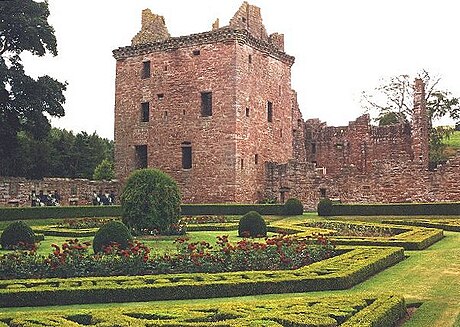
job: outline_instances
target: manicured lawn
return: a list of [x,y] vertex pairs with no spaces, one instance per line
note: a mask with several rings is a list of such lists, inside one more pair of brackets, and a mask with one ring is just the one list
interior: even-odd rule
[[[426,249],[421,251],[406,251],[407,259],[391,267],[349,290],[341,291],[251,296],[236,298],[201,299],[193,300],[194,303],[221,303],[237,301],[250,301],[256,299],[270,300],[294,296],[313,297],[369,292],[374,293],[386,293],[391,292],[403,295],[409,304],[422,303],[411,320],[403,326],[416,327],[460,326],[460,233],[452,232],[445,232],[445,238]],[[77,309],[130,307],[134,308],[147,305],[166,308],[173,304],[181,304],[190,303],[190,299],[179,301],[163,301],[157,302],[78,305],[54,307],[26,308],[1,308],[5,312],[20,312],[79,308]],[[233,232],[192,232],[192,240],[214,240],[216,235],[229,234],[232,240],[236,240],[236,233],[232,235]],[[332,219],[375,221],[394,219],[403,219],[403,217],[341,217]],[[173,238],[169,240],[152,240],[147,242],[154,248],[167,250]],[[307,214],[301,217],[295,217],[289,218],[298,221],[309,219],[320,219],[314,214]],[[410,220],[418,217],[405,217]],[[420,218],[427,219],[426,215]]]

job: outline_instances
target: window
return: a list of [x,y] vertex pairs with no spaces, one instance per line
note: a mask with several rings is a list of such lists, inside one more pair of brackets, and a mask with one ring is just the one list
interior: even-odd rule
[[311,152],[312,154],[316,154],[317,149],[316,148],[316,143],[311,143]]
[[142,74],[142,79],[150,78],[151,74],[151,68],[150,70],[151,62],[149,61],[145,61],[144,63],[143,61]]
[[249,117],[250,113],[250,109],[248,107],[247,109],[246,107],[245,112],[246,117]]
[[161,101],[162,100],[164,99],[164,94],[157,94],[157,99]]
[[212,116],[212,92],[202,92],[201,95],[201,116],[203,117],[207,117]]
[[273,105],[271,101],[268,101],[267,104],[267,118],[268,122],[273,122]]
[[169,119],[168,118],[168,111],[164,111],[163,118],[165,120]]
[[149,114],[150,116],[149,109],[149,102],[144,102],[142,103],[141,104],[141,122],[148,122],[149,120]]
[[192,149],[191,142],[184,142],[181,144],[182,152],[182,168],[185,169],[191,169],[192,167]]
[[257,166],[258,163],[258,158],[259,160],[258,155],[259,154],[255,154],[254,158],[254,162]]
[[280,129],[280,138],[284,137],[283,136],[283,129]]
[[320,188],[320,197],[322,198],[326,198],[327,192],[326,188]]
[[246,18],[244,17],[242,17],[242,22],[245,23],[246,23]]
[[248,62],[251,63],[252,63],[252,56],[250,53],[248,57]]
[[244,159],[240,159],[240,169],[243,170],[244,168]]
[[194,56],[199,56],[200,54],[200,50],[193,50],[193,52],[192,52]]
[[136,145],[135,148],[135,168],[138,169],[147,168],[147,145]]

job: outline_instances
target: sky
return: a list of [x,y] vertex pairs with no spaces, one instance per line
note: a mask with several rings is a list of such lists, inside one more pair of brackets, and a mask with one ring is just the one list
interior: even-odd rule
[[[292,71],[292,88],[297,91],[299,104],[304,119],[318,118],[334,126],[346,125],[364,112],[360,102],[362,90],[370,91],[381,83],[381,79],[402,74],[414,75],[423,68],[441,78],[440,87],[460,97],[460,48],[458,44],[459,23],[457,2],[449,0],[378,0],[303,0],[253,0],[248,3],[260,7],[264,24],[269,34],[276,32],[285,34],[285,51],[296,58]],[[219,17],[221,26],[226,26],[243,1],[238,0],[49,0],[50,12],[49,22],[54,27],[58,45],[58,56],[35,57],[25,54],[23,58],[27,72],[32,76],[49,75],[69,85],[66,92],[65,117],[52,120],[52,125],[76,132],[84,131],[113,139],[114,106],[115,60],[112,56],[112,50],[122,46],[130,45],[131,39],[141,28],[141,9],[150,8],[154,13],[164,16],[170,33],[173,37],[208,31],[215,19]],[[452,123],[447,120],[441,123]]]

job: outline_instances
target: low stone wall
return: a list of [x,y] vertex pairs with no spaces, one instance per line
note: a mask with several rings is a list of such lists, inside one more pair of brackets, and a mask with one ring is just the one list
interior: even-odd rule
[[31,206],[31,200],[30,196],[33,190],[38,195],[41,189],[44,194],[52,193],[57,190],[61,198],[60,205],[90,205],[94,191],[98,192],[113,191],[115,194],[115,203],[118,203],[118,195],[120,192],[120,185],[117,180],[107,181],[95,181],[84,179],[54,178],[45,178],[42,180],[31,180],[23,178],[9,177],[0,177],[0,206]]

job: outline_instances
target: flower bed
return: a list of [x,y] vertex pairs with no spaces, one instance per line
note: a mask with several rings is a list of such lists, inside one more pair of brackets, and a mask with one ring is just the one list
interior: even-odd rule
[[188,242],[188,238],[180,238],[175,241],[178,253],[161,255],[150,255],[150,248],[137,241],[131,243],[127,249],[120,249],[116,243],[105,248],[103,253],[90,255],[88,242],[80,243],[77,238],[69,240],[61,246],[53,244],[54,251],[47,256],[38,255],[33,249],[29,251],[18,251],[0,256],[0,279],[93,276],[130,275],[145,275],[165,273],[241,271],[252,270],[273,270],[296,269],[328,258],[334,255],[334,247],[324,236],[316,239],[298,239],[281,234],[260,242],[245,238],[235,244],[230,243],[227,236],[219,236],[215,248],[205,241],[197,242]]
[[439,228],[447,231],[451,231],[460,232],[460,219],[456,219],[452,218],[453,219],[428,219],[396,220],[389,220],[383,221],[383,223],[392,224],[403,225],[416,226],[432,228]]
[[331,234],[336,236],[359,237],[392,237],[399,234],[405,232],[405,230],[387,226],[383,225],[371,224],[353,224],[340,222],[315,222],[313,223],[307,223],[306,226],[311,227],[333,230]]

